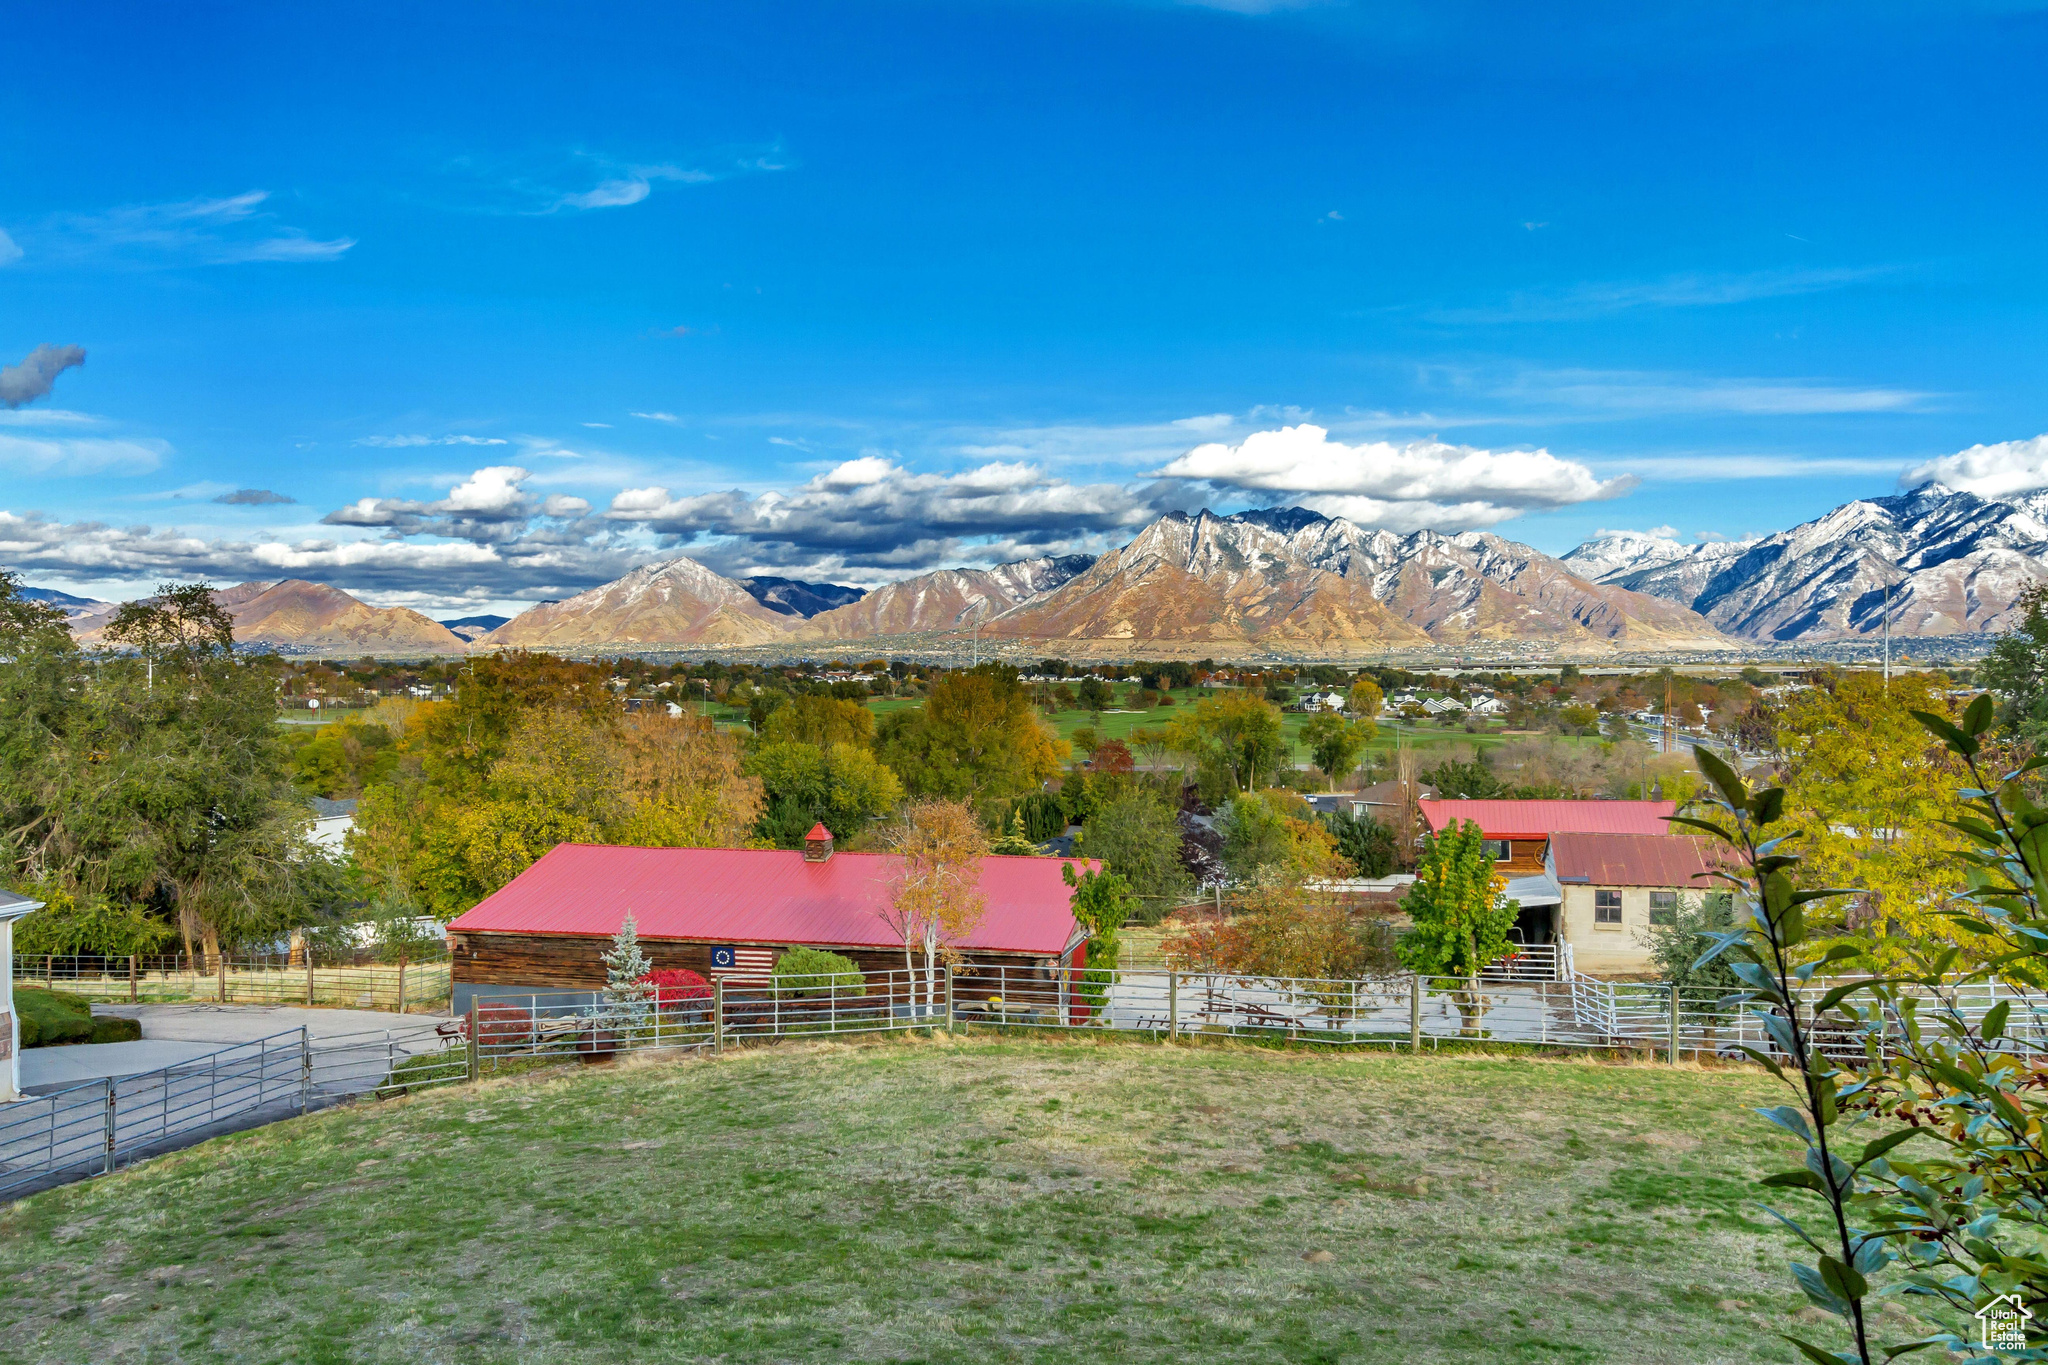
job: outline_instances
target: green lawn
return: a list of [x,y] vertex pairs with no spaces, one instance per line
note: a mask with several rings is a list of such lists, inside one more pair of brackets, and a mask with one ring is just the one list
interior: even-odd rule
[[1760,1075],[1533,1059],[1353,1055],[1093,1040],[940,1040],[807,1045],[509,1078],[328,1112],[213,1142],[104,1180],[39,1195],[0,1211],[0,1357],[21,1361],[590,1362],[644,1361],[1195,1362],[1724,1362],[1796,1359],[1776,1330],[1828,1337],[1831,1325],[1803,1322],[1783,1268],[1788,1240],[1751,1207],[1753,1177],[1791,1155],[1746,1108],[1773,1093]]

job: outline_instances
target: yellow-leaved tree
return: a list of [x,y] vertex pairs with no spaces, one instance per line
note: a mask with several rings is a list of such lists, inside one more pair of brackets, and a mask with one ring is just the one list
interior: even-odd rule
[[1964,884],[1961,837],[1941,823],[1965,814],[1956,790],[1969,784],[1956,759],[1912,717],[1915,710],[1952,719],[1957,713],[1942,675],[1912,674],[1885,679],[1873,671],[1823,673],[1813,686],[1793,691],[1777,717],[1776,733],[1788,825],[1798,828],[1804,869],[1813,884],[1854,889],[1859,894],[1830,904],[1838,935],[1863,944],[1881,960],[1895,958],[1908,940],[1925,946],[1953,938],[1940,910]]
[[397,877],[435,915],[453,916],[495,891],[562,842],[598,842],[651,847],[743,846],[750,843],[763,803],[760,780],[741,772],[739,743],[690,715],[674,720],[664,713],[536,708],[519,715],[497,756],[479,776],[469,778],[458,764],[436,762],[433,747],[449,727],[434,725],[431,709],[408,734],[405,749],[425,761],[402,762],[397,781],[370,789],[360,806],[349,847],[359,867],[379,878]]
[[915,982],[914,950],[921,948],[924,960],[924,1003],[927,1016],[937,1005],[936,966],[942,954],[972,934],[987,906],[980,885],[981,860],[989,853],[987,838],[972,808],[964,802],[929,799],[909,803],[890,833],[889,848],[902,860],[881,916],[904,946],[906,970]]

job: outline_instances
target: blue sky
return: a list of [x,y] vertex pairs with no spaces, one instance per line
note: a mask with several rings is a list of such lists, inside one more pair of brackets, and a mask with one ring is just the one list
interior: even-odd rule
[[1112,545],[1164,508],[1302,502],[1400,530],[1489,528],[1557,554],[1606,527],[1731,537],[1777,530],[1972,446],[2001,488],[2048,485],[2048,278],[2040,267],[2048,204],[2048,17],[2038,5],[1611,6],[1082,3],[954,4],[42,7],[10,16],[11,69],[0,102],[0,366],[52,345],[85,348],[0,377],[0,518],[0,560],[38,583],[112,597],[166,578],[310,577],[443,615],[567,594],[676,552],[723,569],[869,584],[933,567]]

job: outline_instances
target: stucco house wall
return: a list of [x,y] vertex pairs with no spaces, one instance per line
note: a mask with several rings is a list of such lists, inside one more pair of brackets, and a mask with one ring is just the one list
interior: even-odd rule
[[[1560,888],[1563,937],[1572,947],[1574,966],[1581,972],[1593,975],[1635,973],[1654,970],[1649,950],[1639,941],[1649,926],[1651,887],[1600,888],[1587,885],[1565,885]],[[1622,923],[1617,925],[1595,923],[1595,892],[1604,889],[1621,891]]]

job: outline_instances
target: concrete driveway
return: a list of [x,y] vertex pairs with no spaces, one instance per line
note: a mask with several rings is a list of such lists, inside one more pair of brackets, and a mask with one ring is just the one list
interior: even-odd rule
[[[94,1005],[95,1015],[131,1018],[141,1021],[143,1040],[134,1042],[25,1049],[20,1056],[23,1089],[32,1093],[105,1077],[132,1076],[193,1060],[225,1047],[306,1028],[314,1045],[344,1038],[367,1044],[380,1032],[400,1030],[414,1037],[423,1027],[451,1021],[448,1016],[260,1005],[176,1003]],[[364,1052],[385,1056],[385,1050],[379,1045]]]

